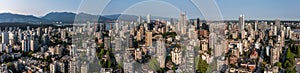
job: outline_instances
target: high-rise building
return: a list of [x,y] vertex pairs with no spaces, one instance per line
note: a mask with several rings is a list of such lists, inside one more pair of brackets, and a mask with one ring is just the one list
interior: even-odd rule
[[2,43],[10,44],[9,43],[9,36],[8,32],[2,32]]
[[151,17],[149,13],[147,16],[147,23],[151,23]]
[[146,38],[145,38],[146,40],[145,43],[146,41],[145,46],[152,46],[152,32],[150,31],[146,31]]
[[83,64],[81,66],[81,72],[79,73],[88,73],[89,71],[89,63],[83,62]]
[[258,20],[256,20],[254,26],[255,24],[255,32],[258,31]]
[[188,30],[190,31],[188,31],[188,35],[189,39],[197,39],[197,35],[198,37],[197,32],[195,29],[196,27],[193,25],[192,24]]
[[31,39],[30,42],[30,50],[34,52],[38,50],[38,41],[34,39]]
[[173,25],[174,25],[174,19],[172,18],[170,18],[170,24]]
[[56,67],[56,63],[51,63],[50,66],[50,73],[56,73],[57,71]]
[[104,49],[110,49],[111,47],[111,41],[110,37],[105,37],[104,40]]
[[134,36],[132,35],[130,35],[128,39],[128,44],[129,48],[134,48]]
[[43,35],[41,39],[42,42],[41,43],[42,45],[46,45],[49,44],[50,40],[48,35],[47,34],[43,34]]
[[277,35],[278,29],[277,31],[278,27],[275,25],[273,28],[273,35]]
[[271,60],[271,64],[273,64],[273,65],[278,62],[279,62],[280,53],[279,49],[281,48],[277,46],[274,48],[272,48],[270,49],[271,55],[270,59],[271,58],[270,62]]
[[141,16],[138,16],[138,17],[137,21],[140,26],[141,23]]
[[175,48],[175,49],[171,51],[172,62],[176,63],[175,64],[175,65],[179,65],[181,62],[182,56],[181,58],[182,53],[180,48]]
[[239,22],[240,30],[244,30],[245,25],[244,16],[245,15],[240,15],[239,20]]
[[187,28],[186,24],[187,22],[186,21],[186,17],[184,13],[183,12],[180,16],[180,22],[178,26],[177,27],[179,30],[181,35],[182,33],[184,35],[186,32],[186,26]]
[[30,50],[30,37],[31,36],[27,35],[25,37],[24,35],[24,40],[21,41],[21,43],[22,45],[21,44],[22,51],[27,52],[31,51]]
[[60,33],[61,35],[61,39],[65,39],[67,35],[67,33],[63,28],[63,31],[62,29]]
[[[13,32],[9,32],[9,43],[10,45],[15,44],[13,43],[17,41],[17,40],[16,36]],[[7,44],[8,44],[8,43],[7,42]]]
[[280,19],[276,19],[275,22],[275,26],[280,27]]
[[140,31],[137,31],[137,36],[136,34],[137,41],[141,41],[142,36]]
[[185,47],[186,45],[186,49],[182,51],[186,53],[183,53],[182,57],[182,61],[180,65],[179,66],[179,70],[180,72],[195,73],[196,72],[195,67],[194,56],[195,58],[194,54],[195,56],[194,51],[194,46],[193,46],[190,44],[186,44]]
[[139,48],[137,48],[134,53],[135,55],[135,60],[139,60],[142,59],[142,50]]
[[78,72],[77,69],[78,71],[77,65],[78,67],[78,61],[75,61],[73,58],[69,63],[68,69],[68,73],[78,73]]
[[129,50],[126,50],[124,54],[123,64],[124,68],[124,73],[134,73],[134,65],[133,62],[134,64],[133,57],[129,54],[131,54]]
[[165,67],[165,63],[166,53],[165,43],[163,38],[161,36],[157,41],[156,47],[157,51],[157,61],[159,61],[160,67],[163,68]]

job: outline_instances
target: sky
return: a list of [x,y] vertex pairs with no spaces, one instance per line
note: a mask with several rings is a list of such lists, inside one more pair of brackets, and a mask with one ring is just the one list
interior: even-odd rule
[[82,12],[97,15],[125,14],[129,14],[145,16],[148,14],[155,16],[174,17],[178,17],[182,13],[186,14],[188,18],[192,18],[211,19],[221,18],[225,20],[237,20],[240,14],[245,15],[246,20],[258,19],[258,20],[262,19],[271,20],[277,19],[286,20],[300,20],[300,0],[0,0],[0,13],[11,13],[29,15],[39,16],[43,16],[51,12],[71,12],[78,13]]

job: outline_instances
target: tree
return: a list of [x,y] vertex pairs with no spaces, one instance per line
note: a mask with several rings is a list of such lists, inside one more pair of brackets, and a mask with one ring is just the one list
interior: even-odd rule
[[159,65],[158,61],[154,58],[151,58],[149,61],[148,66],[153,70],[158,70],[159,69]]
[[105,50],[103,49],[102,48],[99,54],[99,56],[100,58],[103,54],[104,56]]
[[208,54],[211,55],[212,49],[213,48],[208,48]]
[[98,63],[100,67],[103,67],[103,63],[102,65],[103,60],[101,58],[100,61]]
[[32,56],[33,52],[32,51],[28,53],[28,56]]
[[288,60],[286,60],[283,66],[286,68],[292,67],[294,65]]
[[107,65],[108,63],[107,67],[110,68],[112,67],[112,63],[109,59],[107,62],[108,62]]
[[12,68],[13,66],[12,62],[8,62],[7,65],[8,68]]
[[297,49],[297,57],[300,57],[300,46],[298,46]]
[[280,69],[282,66],[281,62],[277,62],[276,61],[275,66],[278,66]]
[[291,52],[290,48],[288,48],[286,54],[286,59],[293,59],[293,56]]
[[284,73],[296,73],[296,69],[294,68],[287,68]]
[[205,73],[207,70],[209,64],[204,60],[201,59],[203,58],[200,58],[198,64],[197,68],[197,72]]
[[105,61],[102,63],[102,67],[107,67],[107,61]]
[[110,52],[108,50],[106,53],[107,56],[110,56]]

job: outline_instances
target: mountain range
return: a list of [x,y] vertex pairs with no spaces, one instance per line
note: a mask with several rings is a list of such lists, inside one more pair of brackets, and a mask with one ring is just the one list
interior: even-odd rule
[[[59,22],[64,23],[74,23],[72,22],[80,23],[84,23],[89,21],[90,22],[101,22],[110,21],[119,20],[136,21],[138,18],[138,16],[134,15],[121,14],[105,15],[95,15],[84,13],[78,13],[78,14],[70,12],[53,12],[49,13],[44,16],[38,17],[31,15],[14,14],[10,13],[0,13],[0,23],[21,23],[38,24],[50,24]],[[156,17],[152,16],[157,19],[158,18],[163,19],[167,19],[169,18],[161,17]],[[144,16],[142,16],[142,19],[146,19],[146,17]]]

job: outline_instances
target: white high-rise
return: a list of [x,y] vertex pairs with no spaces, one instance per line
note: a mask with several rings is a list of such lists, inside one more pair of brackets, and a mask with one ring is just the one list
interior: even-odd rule
[[9,43],[9,36],[8,32],[2,32],[2,43],[10,44]]
[[245,27],[244,23],[245,25],[244,16],[245,15],[240,15],[239,20],[240,29],[243,30],[244,30],[244,25]]
[[137,22],[139,23],[137,24],[141,24],[141,16],[138,16]]
[[185,34],[186,32],[186,16],[183,12],[181,15],[180,13],[180,18],[179,25],[177,27],[180,32],[180,34]]
[[258,21],[256,19],[255,24],[255,31],[258,31]]
[[147,23],[151,23],[151,17],[149,13],[147,16]]

